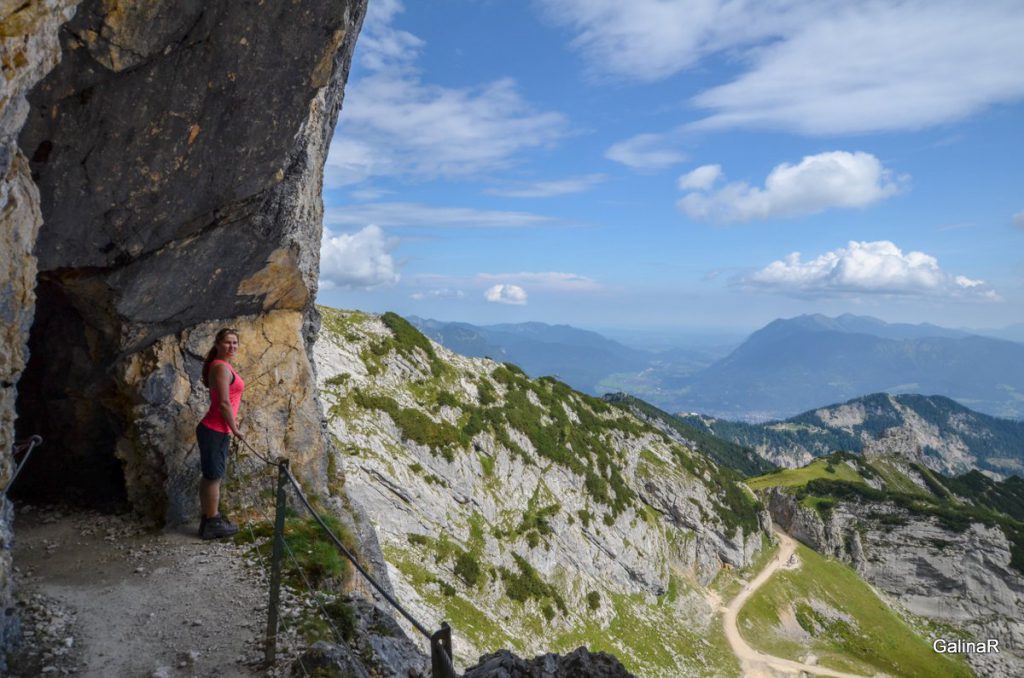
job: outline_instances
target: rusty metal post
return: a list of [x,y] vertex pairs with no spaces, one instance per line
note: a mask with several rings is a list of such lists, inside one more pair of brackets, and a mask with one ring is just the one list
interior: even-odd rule
[[280,459],[278,463],[279,471],[276,500],[275,525],[271,559],[270,590],[265,649],[265,662],[268,667],[272,666],[276,659],[276,651],[279,622],[279,607],[281,576],[281,567],[284,551],[284,537],[286,506],[287,497],[286,488],[289,482],[288,465],[288,459]]

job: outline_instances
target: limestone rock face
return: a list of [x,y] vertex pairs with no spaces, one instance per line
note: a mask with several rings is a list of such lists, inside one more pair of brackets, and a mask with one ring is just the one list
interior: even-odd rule
[[[28,161],[18,148],[16,138],[30,109],[24,95],[60,60],[57,29],[73,15],[78,0],[31,0],[27,2],[0,2],[0,190],[0,349],[0,489],[5,488],[12,473],[11,446],[14,440],[16,385],[28,360],[27,345],[35,305],[36,261],[32,251],[41,221],[38,192],[31,179]],[[3,648],[7,647],[15,630],[16,616],[12,614],[10,549],[13,541],[12,509],[7,497],[0,499],[0,674],[5,669]]]
[[967,658],[981,675],[1024,675],[1024,658],[1017,649],[1024,646],[1024,577],[1010,565],[1010,544],[1000,529],[975,523],[961,533],[945,528],[936,519],[913,515],[895,505],[846,502],[835,505],[825,521],[812,509],[802,507],[792,495],[773,489],[768,496],[768,507],[776,523],[793,536],[819,552],[849,562],[865,579],[915,614],[960,627],[976,639],[1000,639],[1000,654],[967,654]]
[[721,630],[704,588],[721,570],[747,566],[762,546],[763,527],[753,497],[733,483],[739,506],[726,508],[728,484],[713,463],[615,406],[576,392],[553,380],[530,380],[512,367],[454,354],[422,336],[400,319],[323,309],[324,326],[314,348],[319,380],[348,495],[365,509],[379,538],[397,597],[428,629],[450,621],[457,666],[496,648],[512,647],[520,654],[573,650],[583,642],[601,643],[640,675],[669,676],[724,670],[710,640]]
[[[240,329],[239,371],[248,383],[241,413],[249,440],[268,455],[288,454],[296,471],[314,488],[324,490],[325,442],[309,353],[319,320],[311,301],[316,293],[322,210],[322,168],[340,106],[355,41],[365,12],[366,0],[240,3],[85,0],[60,33],[61,63],[29,93],[31,109],[19,139],[39,189],[43,223],[34,249],[38,262],[38,303],[29,345],[32,357],[18,388],[19,430],[44,432],[51,453],[26,476],[24,491],[38,497],[81,493],[123,501],[157,521],[181,521],[195,514],[198,453],[194,450],[194,426],[208,406],[208,392],[199,382],[200,364],[219,326]],[[53,477],[68,479],[54,488]]]

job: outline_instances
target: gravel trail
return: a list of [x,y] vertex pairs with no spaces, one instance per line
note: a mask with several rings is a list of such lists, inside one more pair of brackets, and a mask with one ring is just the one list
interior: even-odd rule
[[267,589],[261,568],[243,558],[244,549],[229,542],[200,541],[191,526],[147,533],[126,517],[22,506],[16,517],[15,574],[25,638],[11,666],[11,674],[24,677],[42,675],[191,677],[196,676],[246,677],[267,675],[261,665]]
[[787,566],[795,556],[796,542],[788,535],[776,529],[775,533],[781,543],[779,552],[755,578],[743,587],[739,594],[722,610],[725,633],[732,650],[740,661],[744,677],[754,678],[808,674],[841,678],[866,678],[866,677],[790,660],[760,652],[751,647],[741,636],[737,624],[737,617],[740,610],[754,592],[759,588],[779,569]]

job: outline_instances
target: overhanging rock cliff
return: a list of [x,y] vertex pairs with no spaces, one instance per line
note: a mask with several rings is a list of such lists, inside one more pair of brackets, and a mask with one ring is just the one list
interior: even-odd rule
[[[195,514],[196,461],[193,429],[208,399],[198,377],[203,356],[219,326],[239,328],[243,347],[238,365],[248,384],[244,415],[250,438],[271,455],[286,453],[310,488],[326,491],[326,449],[310,353],[319,321],[315,308],[322,209],[320,192],[323,164],[341,103],[355,41],[365,14],[367,0],[268,0],[258,3],[210,3],[202,1],[37,0],[0,7],[0,46],[4,76],[0,81],[0,160],[3,167],[0,299],[0,481],[8,476],[15,409],[18,435],[44,434],[46,452],[33,458],[15,488],[22,496],[40,500],[77,498],[89,504],[127,504],[157,523],[187,520]],[[0,554],[0,602],[6,607],[10,558]],[[9,520],[0,519],[0,534],[9,534]]]
[[197,380],[202,358],[219,326],[236,325],[241,335],[240,369],[248,384],[244,415],[252,438],[272,454],[286,452],[313,483],[322,478],[324,444],[308,349],[318,322],[312,302],[316,290],[322,209],[320,190],[323,163],[339,109],[354,43],[365,9],[365,0],[320,0],[244,4],[191,2],[85,2],[60,32],[62,62],[30,93],[31,112],[19,139],[40,192],[43,223],[35,249],[39,269],[38,302],[29,344],[32,357],[18,387],[19,432],[45,431],[49,453],[27,470],[23,490],[38,496],[75,491],[94,497],[122,498],[155,520],[181,521],[194,512],[193,429],[208,396]]

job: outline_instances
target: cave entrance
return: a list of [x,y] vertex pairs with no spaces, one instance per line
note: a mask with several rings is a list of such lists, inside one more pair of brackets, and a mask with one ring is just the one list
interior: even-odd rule
[[97,307],[86,302],[72,277],[41,271],[37,282],[35,315],[29,338],[30,359],[18,383],[16,437],[20,440],[39,433],[44,439],[43,446],[34,451],[11,489],[11,498],[31,503],[64,503],[107,511],[119,511],[127,508],[124,472],[113,450],[126,425],[116,414],[113,405],[116,395],[108,370],[116,353],[114,338]]

